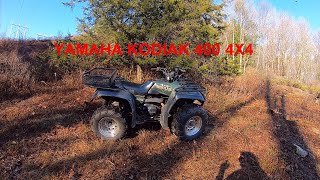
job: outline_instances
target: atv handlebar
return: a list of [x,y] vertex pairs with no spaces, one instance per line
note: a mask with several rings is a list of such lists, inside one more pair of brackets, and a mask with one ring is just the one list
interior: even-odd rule
[[175,66],[174,71],[170,71],[169,69],[165,68],[158,67],[156,68],[151,68],[151,70],[160,71],[162,72],[166,79],[166,80],[171,82],[179,79],[182,75],[182,73],[184,73],[187,71],[183,69],[178,68],[180,67],[176,67]]

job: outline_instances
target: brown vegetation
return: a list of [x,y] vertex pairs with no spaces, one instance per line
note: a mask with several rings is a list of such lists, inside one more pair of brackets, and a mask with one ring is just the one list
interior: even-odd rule
[[[93,112],[101,102],[97,101],[89,105],[85,103],[93,93],[92,89],[82,87],[77,75],[65,77],[63,81],[53,84],[48,83],[48,89],[23,100],[2,102],[0,110],[0,177],[4,178],[51,179],[66,179],[70,178],[95,179],[219,179],[259,178],[286,179],[290,178],[307,179],[314,179],[319,178],[320,154],[319,148],[320,126],[320,105],[315,102],[314,95],[296,88],[269,81],[252,70],[248,70],[245,75],[234,78],[226,78],[211,85],[207,83],[208,93],[208,99],[205,106],[210,115],[210,122],[205,135],[196,141],[188,142],[181,142],[168,131],[160,129],[159,124],[150,124],[138,127],[129,134],[127,138],[117,142],[106,142],[96,138],[91,131],[88,121]],[[311,153],[305,158],[299,157],[292,146],[293,142]],[[124,76],[129,76],[129,73],[119,72]],[[132,72],[131,77],[136,74]]]
[[7,39],[1,39],[0,42],[0,101],[15,96],[22,96],[22,97],[30,95],[33,91],[35,83],[37,82],[53,80],[54,76],[53,67],[49,64],[48,54],[50,43],[50,41],[38,41],[34,40],[24,41],[15,41]]

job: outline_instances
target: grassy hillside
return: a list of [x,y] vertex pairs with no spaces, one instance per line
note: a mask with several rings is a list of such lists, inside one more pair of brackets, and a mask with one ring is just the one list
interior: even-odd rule
[[34,85],[41,83],[41,81],[47,82],[55,79],[54,74],[55,70],[51,60],[49,59],[51,41],[47,40],[40,41],[34,40],[16,41],[7,39],[0,39],[0,101],[7,99],[13,98],[18,96],[23,97],[31,95],[37,87]]

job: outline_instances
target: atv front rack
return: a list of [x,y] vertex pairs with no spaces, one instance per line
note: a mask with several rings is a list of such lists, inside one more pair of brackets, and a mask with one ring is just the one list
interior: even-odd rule
[[174,91],[179,92],[192,92],[199,91],[205,94],[206,93],[206,89],[203,87],[199,85],[192,82],[192,81],[187,80],[184,80],[180,81],[180,83],[181,87],[178,88]]
[[116,78],[116,74],[117,70],[114,68],[94,68],[92,69],[84,72],[83,75],[83,84],[84,84],[91,87],[100,88],[109,88],[113,86]]

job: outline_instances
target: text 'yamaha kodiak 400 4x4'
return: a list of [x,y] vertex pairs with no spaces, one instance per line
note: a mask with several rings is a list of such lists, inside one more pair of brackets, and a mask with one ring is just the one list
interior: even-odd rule
[[128,128],[132,128],[139,124],[149,121],[155,121],[160,122],[162,128],[171,128],[171,131],[182,140],[192,140],[198,138],[203,132],[208,120],[207,112],[202,107],[205,101],[205,89],[198,85],[182,77],[185,70],[176,67],[173,71],[169,71],[167,68],[151,68],[153,70],[162,72],[166,79],[153,80],[149,80],[142,84],[136,84],[125,80],[116,76],[116,69],[110,68],[95,68],[89,71],[84,71],[83,80],[84,84],[97,89],[92,99],[99,97],[104,98],[104,105],[100,108],[96,110],[91,119],[91,125],[95,134],[105,140],[116,140],[122,138],[125,134]]

